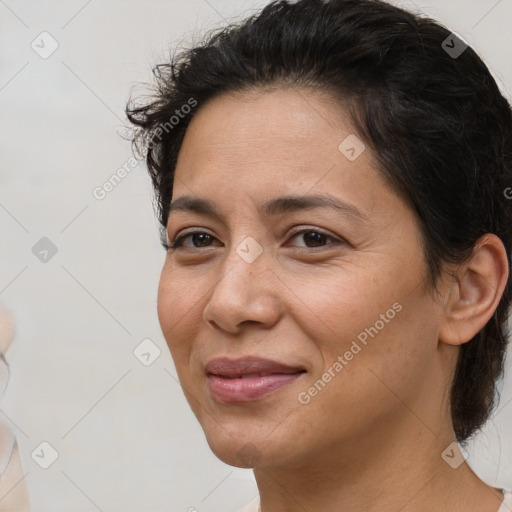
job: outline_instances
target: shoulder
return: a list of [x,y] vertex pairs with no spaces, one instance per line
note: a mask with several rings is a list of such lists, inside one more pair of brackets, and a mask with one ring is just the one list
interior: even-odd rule
[[[512,491],[506,489],[502,489],[502,491],[504,498],[503,502],[500,508],[497,512],[509,512],[512,508]],[[259,497],[255,497],[251,502],[237,512],[261,512],[259,505],[260,504]]]
[[504,500],[500,508],[497,512],[507,512],[511,510],[512,508],[512,491],[503,488],[502,492],[504,496]]
[[249,503],[244,507],[237,512],[261,512],[261,510],[259,507],[260,502],[259,497],[258,495],[256,498],[255,498]]

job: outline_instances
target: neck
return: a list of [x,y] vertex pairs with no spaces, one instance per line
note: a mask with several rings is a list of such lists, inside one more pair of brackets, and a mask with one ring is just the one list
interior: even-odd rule
[[374,436],[366,435],[336,447],[331,446],[281,467],[256,468],[254,472],[260,494],[262,512],[282,512],[320,510],[327,512],[358,510],[369,512],[430,512],[434,510],[449,510],[453,512],[497,512],[503,499],[501,493],[481,481],[465,462],[454,470],[440,455],[455,440],[450,421],[436,433],[425,427],[417,417],[410,414],[400,429],[395,423],[388,429],[379,428]]

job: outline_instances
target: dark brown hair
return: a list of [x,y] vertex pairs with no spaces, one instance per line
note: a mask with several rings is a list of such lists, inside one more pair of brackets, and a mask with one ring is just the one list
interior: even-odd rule
[[[262,11],[241,22],[213,32],[199,45],[172,57],[170,62],[155,67],[156,85],[155,96],[143,104],[127,104],[127,117],[137,127],[134,139],[136,148],[147,151],[146,160],[156,193],[161,228],[166,228],[177,158],[186,129],[195,112],[207,101],[224,92],[271,86],[313,87],[333,94],[347,105],[359,135],[372,151],[383,173],[397,192],[412,208],[420,222],[430,281],[434,287],[445,263],[461,263],[470,255],[477,239],[487,233],[495,233],[505,245],[509,259],[512,248],[512,201],[506,192],[512,185],[512,117],[510,105],[500,92],[488,69],[473,49],[437,22],[377,0],[301,0],[293,3],[282,0],[269,3]],[[504,294],[490,322],[470,341],[462,345],[451,391],[451,410],[454,429],[459,442],[465,441],[483,425],[495,404],[496,382],[502,374],[507,342],[506,321],[511,298],[511,280],[510,276]],[[169,118],[189,110],[170,126]],[[196,109],[182,109],[192,101],[198,105]]]

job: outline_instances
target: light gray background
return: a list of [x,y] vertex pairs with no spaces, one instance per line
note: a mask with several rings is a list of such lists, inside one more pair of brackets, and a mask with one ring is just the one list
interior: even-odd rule
[[[34,512],[155,511],[233,511],[257,494],[251,471],[227,467],[212,455],[176,381],[173,365],[156,317],[156,289],[164,254],[158,242],[150,185],[143,166],[139,165],[101,201],[91,194],[131,158],[129,144],[121,138],[125,102],[133,85],[149,80],[152,64],[165,61],[169,44],[182,41],[188,44],[206,29],[219,26],[268,3],[263,0],[132,0],[84,1],[0,0],[0,71],[1,153],[0,222],[1,233],[0,302],[14,313],[18,334],[7,354],[12,374],[0,414],[18,439]],[[464,37],[485,59],[505,91],[512,91],[511,37],[512,0],[419,0],[394,3],[433,16]],[[512,370],[510,360],[498,413],[471,446],[469,461],[482,478],[497,485],[512,488]],[[132,354],[135,347],[147,337],[162,351],[160,356],[147,368]],[[30,456],[44,440],[58,451],[58,459],[45,471]],[[45,60],[30,47],[43,30],[49,32],[60,47]],[[44,264],[31,251],[40,238],[47,237],[59,248],[57,254]]]

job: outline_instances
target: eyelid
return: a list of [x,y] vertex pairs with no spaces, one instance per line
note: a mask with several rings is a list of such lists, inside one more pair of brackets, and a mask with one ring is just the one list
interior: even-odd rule
[[[288,236],[287,241],[299,235],[309,232],[315,232],[333,240],[334,240],[334,243],[327,244],[323,246],[318,247],[318,249],[324,248],[336,244],[343,244],[352,245],[343,237],[331,234],[324,229],[313,226],[309,226],[305,225],[291,232]],[[190,231],[185,228],[183,231],[177,233],[173,240],[174,241],[169,241],[168,233],[166,231],[167,247],[171,248],[179,241],[181,245],[176,248],[183,247],[183,241],[190,236],[194,234],[206,234],[218,241],[217,237],[208,232],[205,228],[196,228]],[[313,246],[313,248],[301,247],[305,249],[315,249]],[[193,249],[202,249],[200,248],[190,247]],[[301,248],[300,246],[295,248]]]

